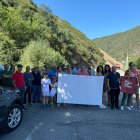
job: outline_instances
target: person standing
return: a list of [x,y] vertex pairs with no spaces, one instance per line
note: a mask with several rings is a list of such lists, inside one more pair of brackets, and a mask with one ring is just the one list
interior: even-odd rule
[[[23,104],[24,99],[24,95],[26,87],[25,84],[24,77],[24,73],[23,75],[22,70],[23,66],[20,64],[18,64],[17,67],[17,71],[13,74],[12,78],[13,82],[13,85],[15,89],[15,90],[19,91],[16,93],[18,93],[21,99],[21,100]],[[26,110],[28,110],[24,107],[23,105],[23,109]]]
[[[130,108],[131,104],[131,101],[133,93],[123,93],[123,96],[121,104],[121,110],[124,110],[125,103],[127,100],[127,104],[126,108],[129,110],[131,110],[131,106]],[[130,76],[129,70],[127,70],[124,75],[124,76],[129,78]],[[136,78],[136,82],[137,84],[137,80]]]
[[12,73],[9,69],[9,65],[5,64],[7,65],[4,65],[4,69],[2,73],[2,85],[8,87],[6,88],[11,88],[9,87],[13,86],[12,81]]
[[75,75],[80,71],[80,69],[78,65],[79,64],[75,64],[75,65],[72,71],[72,74]]
[[77,73],[77,75],[83,75],[88,76],[89,75],[87,71],[86,70],[85,66],[81,66],[81,68]]
[[36,102],[40,103],[41,101],[40,102],[41,88],[41,75],[39,71],[39,68],[38,67],[34,67],[34,71],[32,72],[33,78],[33,83],[32,81],[33,89],[33,103],[37,103]]
[[96,71],[94,67],[95,66],[91,66],[90,70],[90,74],[91,76],[95,76],[96,75]]
[[55,77],[53,77],[51,84],[51,88],[49,96],[51,97],[51,107],[53,107],[54,102],[57,92],[58,83],[57,82],[57,78]]
[[[102,100],[102,105],[98,106],[101,108],[108,108],[105,106],[106,102],[106,89],[104,88],[105,78],[104,79],[103,87]],[[96,72],[96,76],[104,76],[104,72],[102,64],[101,66],[100,64],[97,68]]]
[[42,88],[40,89],[42,89],[43,103],[43,107],[45,110],[48,106],[48,100],[50,92],[49,85],[50,87],[51,81],[48,77],[48,74],[44,74],[44,77],[41,81]]
[[[130,62],[129,65],[129,75],[130,77],[134,77],[137,78],[138,82],[138,83],[136,86],[135,84],[136,90],[135,92],[136,98],[137,107],[140,108],[139,99],[139,93],[140,79],[140,74],[137,68],[136,68],[134,63],[132,62]],[[133,108],[133,106],[130,107]]]
[[69,65],[67,65],[67,69],[66,74],[72,74],[71,66]]
[[2,82],[3,76],[2,75],[3,71],[4,70],[0,69],[0,86],[2,86]]
[[104,83],[103,90],[106,95],[107,92],[108,98],[108,106],[112,105],[111,104],[111,100],[110,93],[108,90],[107,85],[107,77],[111,71],[111,69],[109,65],[107,63],[104,67]]
[[34,79],[32,73],[30,71],[30,66],[28,66],[27,65],[26,70],[24,74],[24,78],[26,87],[26,90],[24,96],[24,104],[26,104],[27,100],[26,102],[27,98],[26,100],[28,94],[28,103],[31,104],[31,99],[32,95],[31,97],[32,93],[32,82]]
[[107,85],[110,92],[111,98],[111,109],[114,109],[114,105],[115,105],[115,108],[118,109],[119,109],[119,101],[120,87],[120,73],[117,72],[116,70],[117,70],[116,66],[112,66],[112,73],[111,71],[107,77]]
[[57,65],[55,63],[53,66],[52,64],[52,68],[49,72],[48,75],[51,80],[52,80],[52,77],[56,77],[58,73],[57,70]]

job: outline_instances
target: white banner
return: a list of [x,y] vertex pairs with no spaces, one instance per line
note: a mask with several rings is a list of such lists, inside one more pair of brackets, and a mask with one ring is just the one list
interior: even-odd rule
[[65,103],[76,104],[93,105],[100,105],[102,104],[102,100],[103,84],[104,77],[100,76],[81,76],[75,75],[59,74],[58,77],[58,90],[57,99],[57,103]]

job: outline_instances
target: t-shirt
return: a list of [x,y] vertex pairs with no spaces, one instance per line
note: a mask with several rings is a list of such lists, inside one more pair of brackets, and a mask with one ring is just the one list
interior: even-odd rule
[[139,71],[135,68],[131,69],[129,71],[130,76],[129,74],[130,77],[135,77],[139,79],[140,79],[140,75]]
[[89,75],[87,71],[82,72],[80,71],[76,74],[79,75],[83,75],[88,76]]
[[45,91],[49,91],[49,85],[51,84],[51,80],[49,79],[45,79],[45,78],[41,80],[42,90]]
[[21,88],[23,88],[25,86],[24,79],[24,74],[23,73],[15,72],[13,75],[12,79],[15,81],[15,84],[18,89]]
[[[12,76],[11,78],[7,78],[1,77],[3,78],[2,81],[2,85],[5,86],[12,86]],[[11,75],[12,75],[12,72],[8,70],[3,70],[2,75],[8,75],[6,76]]]
[[91,68],[90,72],[91,74],[91,76],[95,76],[96,74],[96,72],[94,68]]
[[31,87],[32,85],[32,81],[28,80],[31,79],[33,79],[33,77],[32,73],[29,73],[25,72],[24,75],[25,84],[27,87]]
[[57,89],[58,83],[56,82],[53,86],[50,92],[52,94],[56,94],[57,93]]
[[114,73],[115,72],[110,72],[107,77],[108,80],[109,78],[109,84],[111,89],[118,89],[120,84],[119,80],[120,82],[120,74],[118,72]]
[[37,74],[33,72],[32,73],[34,79],[32,83],[34,86],[41,86],[41,74],[38,72]]
[[57,77],[58,72],[56,71],[58,70],[50,70],[48,76],[49,74],[49,78],[52,79],[53,77]]
[[78,68],[80,69],[74,68],[72,71],[72,73],[75,75],[82,69]]
[[2,76],[3,70],[0,70],[0,79],[2,79]]

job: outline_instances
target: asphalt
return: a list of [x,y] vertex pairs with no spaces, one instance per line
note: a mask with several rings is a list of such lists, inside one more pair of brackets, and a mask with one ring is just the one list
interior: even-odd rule
[[4,133],[0,132],[0,140],[140,140],[140,109],[139,109],[135,107],[131,112],[126,109],[124,111],[118,110],[111,110],[110,108],[104,109],[100,109],[99,107],[95,106],[83,106],[67,105],[63,107],[59,107],[49,108],[46,110],[41,109],[41,104],[34,104],[32,106],[28,106],[27,105],[28,111],[24,113],[23,121],[18,129],[10,133]]

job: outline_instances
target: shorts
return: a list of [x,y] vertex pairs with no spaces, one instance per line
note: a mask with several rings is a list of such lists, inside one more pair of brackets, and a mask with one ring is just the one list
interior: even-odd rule
[[140,91],[138,86],[137,88],[136,86],[135,90],[135,94],[139,94]]

